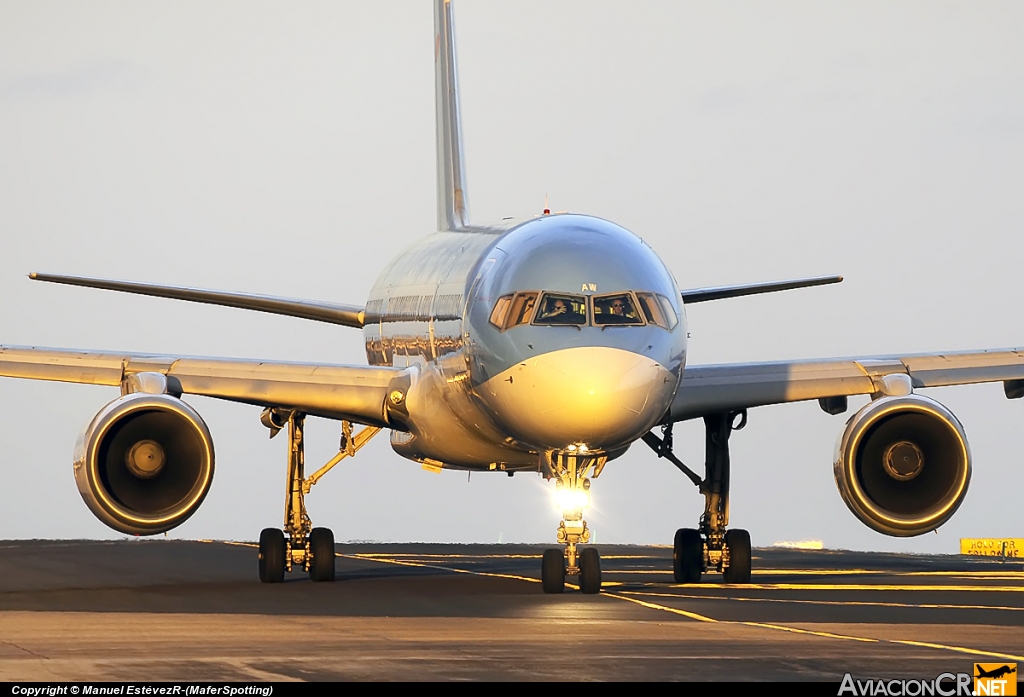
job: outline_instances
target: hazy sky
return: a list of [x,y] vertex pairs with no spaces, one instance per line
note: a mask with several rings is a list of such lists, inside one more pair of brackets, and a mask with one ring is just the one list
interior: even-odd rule
[[[540,213],[547,194],[552,208],[599,215],[625,225],[650,242],[686,288],[842,272],[839,286],[703,304],[690,309],[691,364],[1024,346],[1020,281],[1024,244],[1024,4],[1017,2],[565,2],[456,0],[455,9],[471,216],[477,221]],[[28,271],[50,271],[361,303],[389,257],[432,230],[435,218],[432,2],[10,2],[0,2],[0,343],[365,364],[361,331],[300,320],[28,281]],[[957,413],[970,436],[975,468],[971,489],[958,514],[937,533],[900,541],[869,531],[842,504],[832,477],[832,450],[846,418],[827,416],[813,403],[760,408],[733,440],[733,525],[750,529],[755,545],[817,537],[835,548],[955,552],[959,536],[1024,536],[1018,502],[1024,481],[1024,400],[1007,401],[996,384],[927,391]],[[333,527],[338,540],[553,541],[558,517],[540,477],[432,474],[394,454],[383,436],[320,482],[307,501],[315,524]],[[0,379],[0,537],[119,537],[92,517],[75,488],[70,460],[76,435],[116,389]],[[285,438],[268,441],[256,408],[189,397],[210,425],[217,448],[216,480],[201,510],[170,536],[251,539],[283,518]],[[595,482],[589,520],[598,542],[670,543],[675,528],[696,525],[703,499],[682,475],[639,443]],[[329,459],[338,443],[337,423],[309,420],[307,466]],[[687,463],[703,466],[703,425],[677,426],[678,452]]]

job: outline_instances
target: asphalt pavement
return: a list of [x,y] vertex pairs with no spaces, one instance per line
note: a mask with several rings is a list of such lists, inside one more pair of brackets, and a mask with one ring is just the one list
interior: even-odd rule
[[569,586],[564,594],[544,595],[539,582],[541,546],[509,545],[338,544],[337,581],[313,584],[303,572],[290,573],[282,585],[265,585],[258,582],[256,548],[251,542],[131,540],[123,541],[0,541],[0,680],[708,680],[802,680],[839,682],[848,671],[858,678],[933,678],[943,672],[972,672],[973,662],[1024,662],[1024,563],[979,558],[826,551],[755,549],[751,585],[722,586],[720,575],[708,574],[699,585],[674,584],[669,548],[600,545],[604,582],[601,595],[584,595]]

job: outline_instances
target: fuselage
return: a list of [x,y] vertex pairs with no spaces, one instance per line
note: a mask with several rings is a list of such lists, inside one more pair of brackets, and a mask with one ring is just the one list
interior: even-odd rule
[[393,431],[392,444],[398,453],[419,461],[471,469],[536,469],[539,453],[580,449],[593,453],[618,454],[663,418],[679,386],[686,354],[686,320],[675,280],[656,253],[636,235],[608,221],[583,215],[560,214],[463,231],[434,233],[401,253],[382,271],[367,301],[364,332],[369,363],[410,368],[416,375],[418,394],[432,416],[411,432]]

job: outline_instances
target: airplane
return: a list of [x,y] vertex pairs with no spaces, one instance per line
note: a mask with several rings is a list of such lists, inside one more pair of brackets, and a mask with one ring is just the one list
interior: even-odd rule
[[1016,672],[1016,667],[1011,667],[1008,665],[1004,665],[989,671],[984,670],[979,664],[976,664],[976,668],[977,674],[973,677],[980,678],[993,678],[997,679]]
[[[752,574],[750,533],[730,526],[730,435],[747,424],[748,409],[814,399],[827,414],[846,414],[850,395],[870,395],[871,401],[849,418],[838,441],[832,469],[842,498],[853,514],[871,529],[892,536],[914,536],[935,530],[953,516],[968,491],[972,462],[964,428],[948,408],[915,390],[939,386],[1002,381],[1007,399],[1024,397],[1024,349],[709,365],[688,365],[687,305],[841,282],[839,276],[683,290],[652,247],[634,233],[607,220],[576,213],[554,213],[487,224],[470,222],[465,176],[451,0],[434,0],[438,230],[399,254],[384,268],[364,304],[355,305],[40,273],[30,274],[36,280],[247,309],[363,329],[368,365],[344,365],[0,346],[0,376],[119,387],[120,395],[92,417],[75,446],[73,475],[91,513],[114,530],[131,535],[157,535],[185,522],[201,505],[214,478],[214,441],[202,417],[183,397],[200,395],[262,407],[261,420],[272,436],[288,431],[285,525],[260,532],[259,580],[274,584],[299,568],[317,582],[335,579],[334,532],[312,524],[304,499],[328,471],[386,429],[394,452],[429,468],[507,473],[535,472],[554,482],[562,510],[556,541],[541,559],[542,589],[548,593],[564,592],[567,576],[576,576],[582,593],[601,592],[601,561],[585,517],[591,488],[607,465],[639,441],[676,466],[703,494],[706,506],[696,526],[675,531],[672,575],[678,583],[695,583],[714,570],[727,583],[748,583]],[[343,440],[336,456],[307,477],[304,454],[304,425],[307,415],[340,421]],[[674,455],[673,424],[698,418],[704,422],[706,453],[703,477]]]

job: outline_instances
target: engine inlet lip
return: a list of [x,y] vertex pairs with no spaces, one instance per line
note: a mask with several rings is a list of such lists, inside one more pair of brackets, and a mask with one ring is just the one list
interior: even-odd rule
[[[855,516],[869,527],[884,534],[899,537],[915,536],[935,529],[947,521],[962,503],[971,478],[971,460],[968,442],[961,424],[945,406],[929,398],[917,394],[897,397],[889,397],[868,404],[852,417],[837,444],[836,471],[842,470],[846,484],[839,483],[841,496]],[[896,411],[916,412],[928,415],[942,417],[946,424],[957,437],[959,456],[967,464],[954,486],[961,494],[917,514],[897,514],[883,509],[877,505],[862,487],[856,475],[856,454],[863,438],[871,426]]]
[[[924,469],[924,455],[920,447],[912,442],[904,440],[890,445],[885,451],[883,458],[883,465],[886,472],[889,476],[898,481],[910,481],[917,477]],[[915,459],[911,471],[901,471],[894,459],[902,456],[905,460],[909,455]],[[897,449],[901,450],[897,453]]]
[[86,428],[76,448],[75,467],[77,473],[81,467],[95,500],[96,508],[86,498],[86,503],[102,521],[117,530],[131,534],[152,534],[173,528],[176,523],[173,512],[148,515],[132,511],[111,498],[100,483],[98,470],[86,463],[96,462],[100,445],[110,430],[119,419],[139,411],[157,410],[175,413],[186,418],[199,435],[205,447],[204,459],[205,479],[204,486],[196,486],[189,498],[181,503],[182,508],[194,510],[206,496],[213,478],[215,458],[212,438],[205,423],[194,409],[183,401],[172,396],[141,393],[134,393],[122,397],[104,407]]

